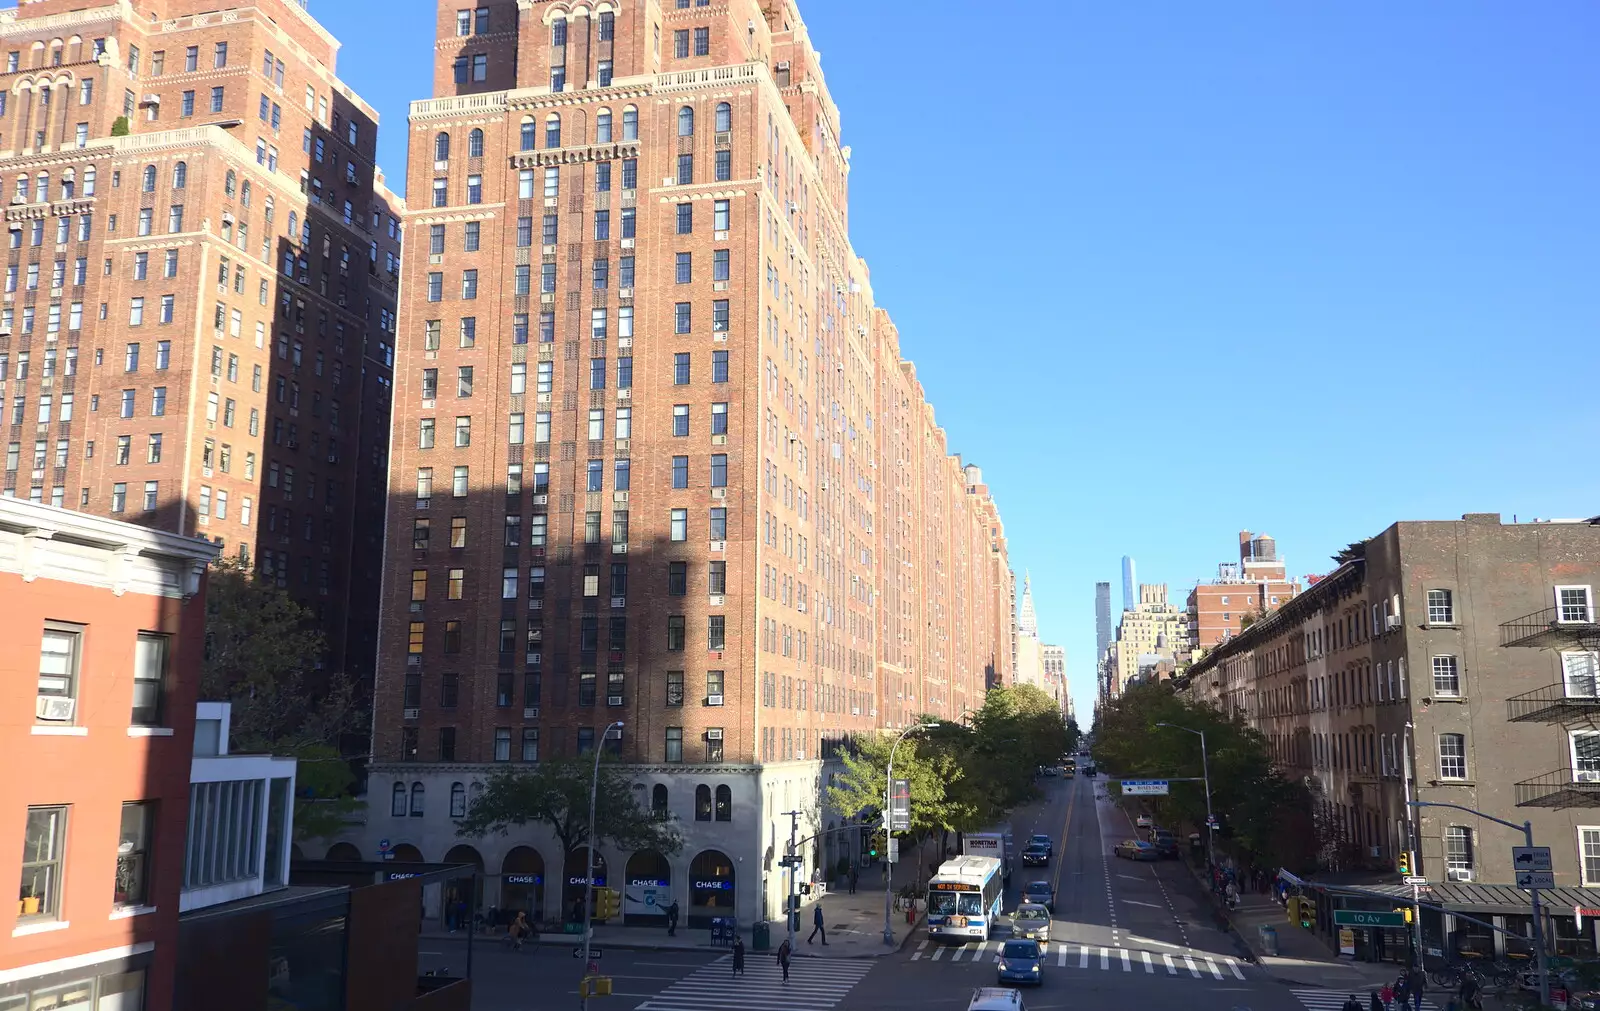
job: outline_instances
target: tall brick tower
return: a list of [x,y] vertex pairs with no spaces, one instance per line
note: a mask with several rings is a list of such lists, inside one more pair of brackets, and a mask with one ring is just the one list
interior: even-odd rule
[[[480,862],[501,904],[557,916],[581,896],[584,861],[534,827],[511,838],[459,844],[453,826],[482,777],[501,763],[528,763],[610,747],[636,768],[640,802],[682,823],[688,843],[680,855],[602,852],[613,880],[650,882],[658,902],[677,896],[691,925],[730,910],[745,920],[777,914],[787,879],[780,863],[791,810],[802,810],[801,838],[844,821],[819,809],[824,764],[843,739],[931,710],[951,716],[980,701],[989,667],[1008,667],[992,581],[1005,567],[998,513],[948,452],[846,235],[848,152],[799,11],[777,0],[494,3],[438,6],[434,97],[411,106],[408,223],[372,785],[376,802],[360,845],[386,838],[408,856]],[[894,586],[893,694],[879,673],[884,588]],[[854,846],[838,832],[804,848],[805,873]],[[648,921],[654,911],[630,885],[623,915]],[[880,531],[893,526],[893,570],[879,562]],[[894,391],[894,439],[876,420]],[[895,470],[879,465],[892,440]]]
[[293,0],[260,0],[238,5],[207,0],[132,0],[87,7],[81,0],[25,0],[0,14],[0,172],[9,240],[0,328],[0,390],[7,428],[3,493],[212,540],[316,609],[328,637],[328,663],[370,678],[376,622],[401,209],[373,163],[376,114],[334,74],[337,42]]

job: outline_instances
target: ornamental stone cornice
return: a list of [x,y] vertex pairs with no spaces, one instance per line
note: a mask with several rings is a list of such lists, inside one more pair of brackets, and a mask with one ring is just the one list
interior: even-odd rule
[[560,148],[553,150],[541,150],[516,153],[510,156],[511,168],[522,169],[553,165],[585,163],[638,157],[640,147],[638,142],[620,143]]
[[651,194],[658,194],[658,202],[664,204],[681,202],[685,200],[731,199],[747,196],[749,191],[741,188],[726,190],[706,190],[697,192],[687,187],[665,187],[650,189]]

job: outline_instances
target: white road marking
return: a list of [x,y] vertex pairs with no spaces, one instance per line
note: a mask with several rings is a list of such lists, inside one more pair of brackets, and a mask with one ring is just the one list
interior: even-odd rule
[[1224,977],[1218,965],[1211,957],[1207,956],[1204,960],[1215,978],[1219,980],[1223,979]]
[[1080,944],[1080,950],[1081,954],[1079,964],[1079,968],[1087,968],[1090,955],[1090,951],[1088,946]]
[[1109,968],[1109,950],[1105,947],[1100,947],[1100,955],[1101,969],[1104,970]]
[[911,957],[911,960],[917,960],[922,958],[924,950],[928,946],[929,942],[927,939],[923,939],[918,945],[915,951]]
[[1183,959],[1188,969],[1195,978],[1199,978],[1201,974],[1192,957],[1186,954]]
[[947,950],[945,946],[942,945],[935,948],[930,960],[936,961],[940,959]]
[[1058,949],[1058,967],[1063,967],[1066,965],[1067,957],[1067,948],[1065,945],[1061,945]]
[[1223,957],[1236,978],[1242,980],[1246,979],[1245,975],[1241,972],[1236,960],[1230,957]]
[[1154,968],[1150,951],[1145,950],[1141,952],[1143,959],[1145,970],[1148,974],[1153,974]]
[[1169,975],[1176,975],[1177,971],[1171,955],[1165,953],[1161,956],[1168,971]]
[[1119,948],[1122,964],[1123,971],[1127,972],[1131,971],[1130,954],[1126,948]]

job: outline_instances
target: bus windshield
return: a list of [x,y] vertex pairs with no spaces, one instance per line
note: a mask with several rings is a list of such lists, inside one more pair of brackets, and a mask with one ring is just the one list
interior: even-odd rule
[[[928,913],[938,915],[949,915],[958,912],[958,899],[962,894],[951,891],[935,891],[930,893]],[[967,893],[975,897],[977,893]]]
[[985,913],[982,894],[978,892],[962,892],[960,896],[960,904],[959,913],[966,915],[981,915]]

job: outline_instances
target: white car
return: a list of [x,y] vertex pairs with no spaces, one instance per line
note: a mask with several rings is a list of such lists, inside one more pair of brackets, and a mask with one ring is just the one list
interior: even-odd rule
[[1140,815],[1135,820],[1136,827],[1142,829],[1147,829],[1153,827],[1153,819],[1147,815]]

